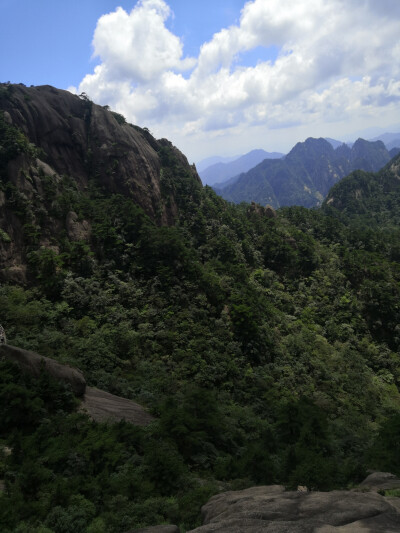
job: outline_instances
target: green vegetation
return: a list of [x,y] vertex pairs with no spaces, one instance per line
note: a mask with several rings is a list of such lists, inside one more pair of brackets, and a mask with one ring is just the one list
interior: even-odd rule
[[[29,379],[8,363],[0,362],[0,439],[13,453],[0,453],[0,471],[6,487],[0,498],[1,532],[71,533],[118,532],[157,523],[178,523],[183,531],[199,525],[201,505],[218,490],[274,483],[328,490],[359,482],[369,467],[400,473],[398,443],[400,436],[400,276],[398,235],[389,224],[369,223],[366,216],[327,207],[325,212],[296,207],[279,210],[277,218],[268,218],[263,210],[251,210],[247,204],[231,205],[194,181],[168,143],[157,145],[161,161],[163,201],[174,200],[180,211],[175,227],[159,227],[131,200],[118,194],[106,195],[95,185],[80,194],[68,176],[54,183],[48,176],[43,198],[26,203],[7,182],[7,208],[24,224],[28,286],[4,285],[0,286],[0,319],[10,343],[82,368],[89,384],[135,400],[149,407],[158,420],[145,429],[122,423],[112,425],[96,424],[77,412],[72,393],[44,374],[37,380]],[[37,235],[48,232],[55,219],[63,223],[70,210],[91,223],[91,242],[71,241],[64,230],[53,236],[55,247],[39,248]]]

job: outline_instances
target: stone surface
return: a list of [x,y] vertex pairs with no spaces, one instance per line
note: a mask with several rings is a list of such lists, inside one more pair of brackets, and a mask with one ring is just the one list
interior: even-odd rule
[[367,489],[371,491],[386,490],[396,489],[400,489],[400,479],[394,475],[390,473],[384,472],[374,472],[367,477],[360,485],[359,487],[364,490]]
[[80,410],[86,413],[94,420],[100,422],[104,422],[109,421],[113,422],[123,420],[139,426],[145,426],[154,421],[154,417],[138,404],[128,399],[122,398],[101,390],[91,387],[87,387]]
[[91,234],[91,227],[90,223],[86,220],[79,221],[78,216],[75,212],[71,211],[66,215],[66,228],[68,236],[71,241],[82,241],[89,242]]
[[125,533],[179,533],[180,531],[178,527],[174,525],[159,525],[161,526],[156,526],[137,529],[133,529]]
[[[90,241],[91,232],[90,221],[78,220],[74,213],[62,218],[53,213],[53,199],[48,198],[46,192],[50,187],[56,196],[61,192],[61,182],[65,179],[70,180],[71,186],[81,194],[88,190],[90,180],[94,178],[97,186],[108,194],[119,194],[131,199],[138,205],[159,225],[173,225],[179,212],[174,191],[166,192],[161,186],[161,150],[168,145],[187,174],[200,185],[200,179],[195,169],[181,152],[165,139],[157,140],[146,129],[119,122],[111,111],[69,92],[49,86],[27,87],[21,84],[15,85],[0,84],[5,91],[0,102],[0,111],[9,123],[23,132],[29,141],[39,149],[40,158],[28,153],[20,153],[7,163],[5,179],[18,191],[18,198],[22,205],[37,205],[30,213],[30,224],[40,229],[36,237],[39,247],[48,247],[47,243],[55,240],[65,231],[71,240]],[[0,196],[0,230],[9,237],[0,238],[0,280],[22,283],[27,282],[25,269],[27,262],[26,230],[6,195]]]
[[154,417],[144,408],[140,405],[128,399],[119,397],[110,393],[91,387],[86,387],[86,382],[82,372],[77,369],[62,364],[50,358],[44,357],[36,353],[9,345],[4,344],[0,346],[0,357],[3,357],[19,365],[22,371],[34,376],[38,377],[43,369],[49,373],[53,378],[60,380],[70,385],[75,395],[83,398],[79,410],[85,413],[94,420],[100,422],[116,422],[121,420],[125,420],[130,423],[141,426],[145,426],[154,421]]
[[327,492],[309,492],[285,491],[283,486],[263,486],[239,491],[222,493],[211,498],[202,509],[203,526],[191,531],[198,533],[255,533],[260,532],[283,533],[396,533],[400,532],[400,514],[397,503],[397,499],[384,497],[376,493],[368,492],[337,491]]
[[23,371],[32,375],[38,378],[43,368],[54,378],[69,384],[76,396],[83,396],[86,386],[86,382],[82,373],[77,369],[61,364],[54,360],[40,355],[34,352],[15,347],[7,344],[8,345],[0,345],[0,357],[3,357],[19,365]]

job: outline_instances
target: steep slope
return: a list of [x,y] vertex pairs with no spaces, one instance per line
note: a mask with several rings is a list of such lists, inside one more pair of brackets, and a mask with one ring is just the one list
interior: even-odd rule
[[[23,279],[26,268],[26,254],[33,245],[51,247],[52,241],[65,232],[71,241],[90,241],[92,237],[91,223],[72,209],[67,210],[66,197],[71,197],[72,191],[91,195],[96,188],[101,194],[119,194],[134,201],[156,223],[162,225],[173,224],[177,217],[180,203],[184,202],[181,192],[184,188],[188,197],[201,187],[201,182],[194,167],[190,167],[185,157],[165,139],[156,141],[147,130],[126,123],[123,116],[93,103],[84,95],[79,96],[48,86],[32,87],[4,84],[0,86],[0,133],[1,153],[0,216],[2,273],[7,277]],[[171,172],[176,166],[181,171]]]
[[323,205],[325,211],[329,207],[340,211],[348,217],[352,218],[362,216],[368,219],[370,224],[373,220],[381,225],[389,225],[397,226],[400,222],[400,155],[398,155],[378,173],[370,173],[357,170],[342,180],[331,189]]
[[[301,484],[324,491],[359,483],[369,468],[400,475],[398,444],[400,437],[400,245],[394,228],[385,235],[371,223],[361,228],[341,211],[330,208],[334,216],[296,206],[274,211],[257,205],[232,205],[201,184],[172,145],[147,138],[160,163],[160,191],[164,204],[154,213],[138,206],[133,193],[120,194],[118,173],[109,175],[110,185],[88,172],[87,188],[71,176],[59,175],[36,146],[2,114],[0,153],[2,282],[0,286],[0,321],[12,345],[82,370],[88,386],[144,405],[158,421],[144,428],[123,424],[98,424],[76,411],[76,400],[67,386],[43,372],[34,378],[0,357],[0,484],[5,489],[0,498],[0,532],[5,533],[51,531],[55,533],[120,532],[160,523],[177,523],[184,532],[199,526],[200,506],[223,487],[235,490],[248,486],[278,484],[294,488]],[[12,263],[20,252],[26,276],[10,278]],[[92,407],[96,397],[113,409],[116,399],[93,390],[88,399]],[[163,225],[162,213],[177,209],[173,225]],[[49,152],[56,153],[48,136]],[[103,410],[92,415],[107,418]],[[287,172],[297,170],[296,160]]]
[[273,207],[292,205],[301,205],[308,207],[320,205],[323,199],[334,184],[353,170],[358,168],[376,172],[390,160],[390,155],[381,141],[372,143],[359,138],[351,148],[344,144],[334,149],[331,143],[324,139],[317,139],[309,138],[305,142],[297,144],[284,159],[274,162],[266,160],[240,177],[233,183],[216,191],[226,199],[235,203],[255,201],[263,204],[267,198]]
[[261,149],[254,150],[230,162],[219,162],[199,171],[199,174],[203,183],[209,185],[214,185],[219,184],[251,169],[265,159],[280,159],[285,155],[277,152],[267,152]]

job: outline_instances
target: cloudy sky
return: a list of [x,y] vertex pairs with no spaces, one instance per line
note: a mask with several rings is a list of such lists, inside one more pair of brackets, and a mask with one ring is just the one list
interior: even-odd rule
[[286,151],[295,143],[309,136],[327,136],[344,140],[361,134],[368,138],[382,131],[400,131],[400,0],[181,0],[148,0],[115,2],[110,0],[71,0],[67,3],[50,0],[0,0],[2,31],[0,35],[0,80],[33,84],[47,83],[79,93],[85,92],[96,102],[124,114],[129,121],[148,128],[156,137],[168,137],[194,162],[211,155],[236,155],[257,148]]

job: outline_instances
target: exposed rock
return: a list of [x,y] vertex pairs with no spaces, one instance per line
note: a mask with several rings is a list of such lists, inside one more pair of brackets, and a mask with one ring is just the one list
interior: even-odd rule
[[89,241],[91,232],[91,227],[90,223],[86,220],[79,221],[78,216],[75,212],[71,211],[67,214],[66,221],[66,227],[69,238],[73,241]]
[[128,399],[119,397],[107,392],[95,388],[87,387],[80,410],[88,414],[94,421],[103,422],[109,421],[113,422],[123,420],[139,426],[146,426],[154,421],[154,417],[138,404]]
[[39,159],[36,159],[37,168],[42,170],[44,174],[51,177],[55,177],[57,174],[55,170],[51,168],[48,164],[44,162]]
[[7,340],[6,335],[4,328],[0,325],[0,344],[7,344]]
[[359,486],[362,490],[368,490],[372,491],[385,490],[400,489],[400,479],[394,475],[390,473],[384,472],[374,472],[367,477]]
[[248,208],[248,212],[251,213],[255,213],[258,215],[264,216],[268,218],[276,218],[277,215],[275,210],[272,206],[268,205],[264,207],[254,201],[253,200]]
[[133,529],[125,533],[179,533],[179,530],[180,531],[178,527],[174,525],[159,525],[161,526],[156,526],[137,529]]
[[285,491],[283,486],[262,486],[239,491],[222,493],[211,498],[202,508],[203,526],[192,531],[198,533],[256,533],[260,532],[283,533],[368,533],[398,533],[400,529],[400,512],[396,503],[392,503],[393,498],[385,498],[378,494],[347,491],[311,492]]
[[269,218],[276,218],[277,216],[277,214],[275,210],[272,206],[268,205],[266,205],[265,208],[265,213],[268,219]]
[[87,387],[85,379],[81,371],[58,362],[50,358],[42,356],[36,353],[5,344],[0,344],[0,356],[18,364],[23,371],[38,378],[42,370],[46,371],[54,378],[69,384],[76,396],[83,397],[79,410],[85,413],[94,420],[100,422],[116,422],[122,420],[141,426],[147,426],[156,419],[140,405],[132,401],[95,388]]
[[27,253],[32,250],[32,243],[46,246],[46,242],[57,241],[60,234],[66,231],[70,240],[90,242],[91,228],[89,221],[80,220],[74,215],[63,213],[63,201],[59,202],[67,186],[76,191],[77,195],[84,194],[93,186],[105,193],[122,195],[140,206],[153,221],[160,225],[174,225],[178,214],[178,206],[173,187],[167,188],[161,179],[162,165],[168,165],[165,153],[173,154],[178,166],[200,186],[201,181],[194,167],[190,166],[185,156],[166,139],[156,140],[147,129],[124,123],[123,117],[93,103],[86,97],[81,97],[49,86],[27,87],[22,85],[0,84],[3,89],[0,96],[0,109],[6,122],[24,134],[30,150],[26,148],[10,157],[2,171],[2,180],[10,184],[9,190],[0,196],[0,280],[25,283],[28,279],[14,276],[10,268],[20,265],[27,265]]
[[54,378],[69,384],[76,396],[84,396],[86,386],[86,382],[82,373],[77,369],[61,364],[54,360],[40,355],[36,353],[12,346],[4,344],[0,346],[0,357],[3,357],[19,365],[24,373],[26,372],[35,377],[39,377],[43,368]]
[[12,119],[10,114],[6,111],[5,110],[4,115],[5,122],[11,125],[12,123]]
[[[86,97],[82,98],[69,92],[46,85],[28,88],[21,85],[11,85],[9,89],[9,97],[2,100],[1,104],[5,116],[12,120],[12,124],[23,131],[31,143],[42,149],[46,156],[46,162],[37,159],[37,165],[47,176],[64,175],[72,177],[80,190],[84,190],[88,185],[91,176],[96,176],[96,182],[110,192],[123,194],[132,197],[146,212],[152,218],[165,224],[172,222],[177,213],[176,204],[172,197],[164,204],[160,187],[160,175],[161,163],[158,153],[159,148],[170,142],[164,139],[156,141],[147,130],[117,121],[114,114],[107,109],[93,103]],[[200,183],[200,179],[195,170],[188,163],[187,159],[178,149],[174,148],[175,154],[195,179]]]

